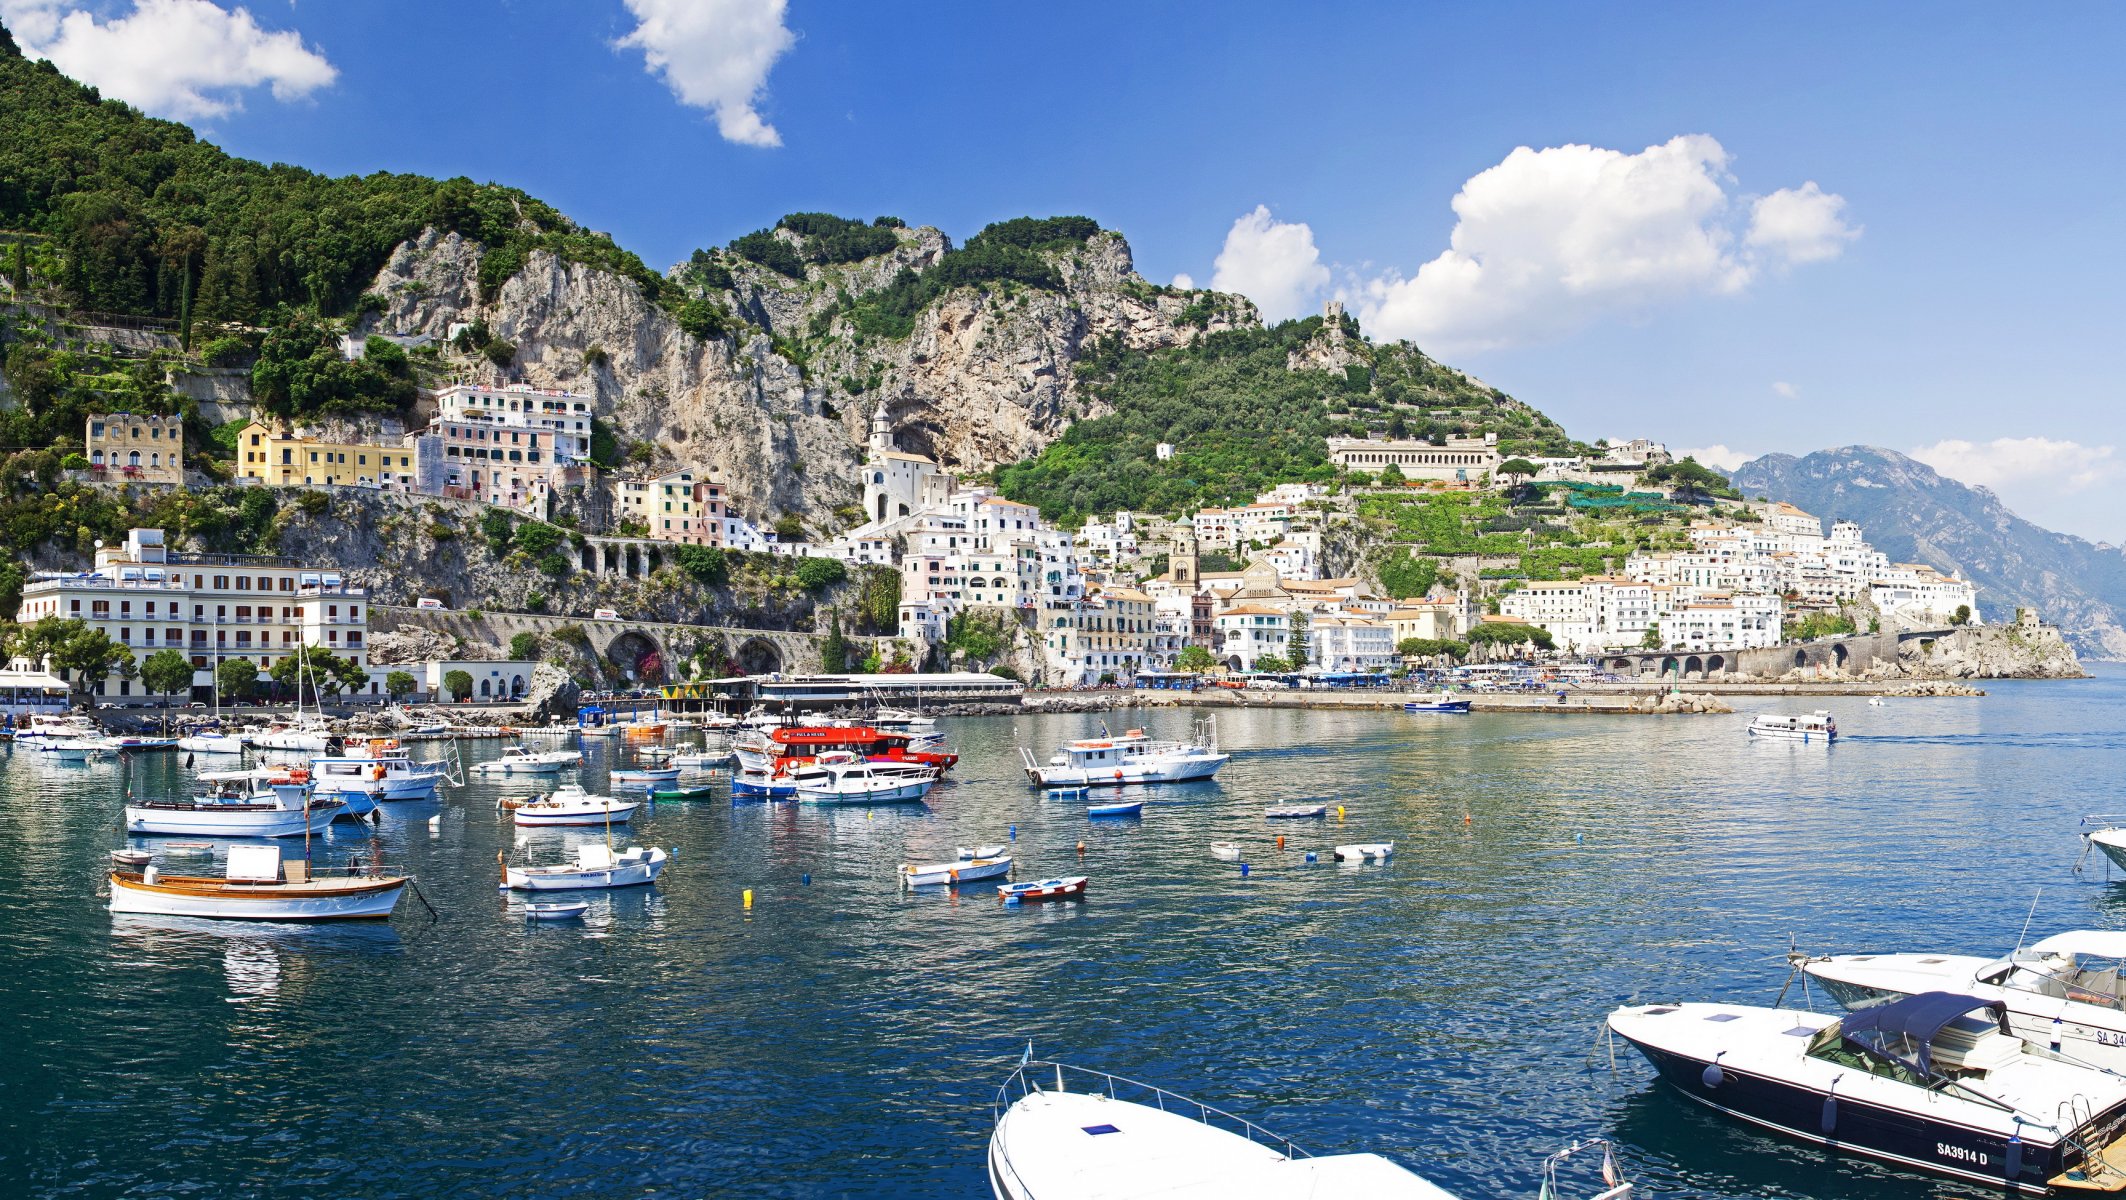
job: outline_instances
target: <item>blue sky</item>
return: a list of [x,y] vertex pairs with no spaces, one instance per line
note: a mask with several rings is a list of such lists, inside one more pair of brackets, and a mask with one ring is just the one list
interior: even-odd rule
[[1402,334],[1547,411],[1581,437],[1646,435],[1734,456],[1863,442],[1916,451],[1957,477],[1992,486],[2031,519],[2093,538],[2126,542],[2126,432],[2109,345],[2119,341],[2126,84],[2114,61],[2126,10],[2085,5],[2014,11],[1968,6],[1351,6],[1118,4],[885,6],[749,0],[523,0],[513,3],[253,3],[247,17],[211,0],[0,0],[0,13],[25,43],[147,109],[187,119],[232,152],[340,173],[388,169],[499,180],[538,194],[662,266],[798,210],[897,215],[964,238],[989,221],[1022,214],[1085,213],[1128,235],[1146,277],[1242,289],[1278,315],[1342,294],[1377,336]]

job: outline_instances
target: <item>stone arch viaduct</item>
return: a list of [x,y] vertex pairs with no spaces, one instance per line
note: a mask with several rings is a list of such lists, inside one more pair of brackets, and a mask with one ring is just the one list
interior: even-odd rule
[[706,641],[717,640],[748,674],[816,672],[820,666],[817,634],[807,632],[489,611],[456,611],[373,604],[369,607],[372,634],[421,628],[474,643],[507,646],[515,635],[527,632],[550,636],[567,627],[581,628],[592,649],[607,660],[647,675],[644,666],[674,663],[678,646],[693,647]]

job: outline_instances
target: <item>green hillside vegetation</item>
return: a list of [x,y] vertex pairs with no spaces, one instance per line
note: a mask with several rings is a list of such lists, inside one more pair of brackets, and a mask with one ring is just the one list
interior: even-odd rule
[[666,283],[636,257],[516,188],[403,174],[329,177],[284,164],[266,165],[230,156],[177,123],[153,119],[66,78],[50,63],[25,60],[0,30],[0,228],[43,235],[55,268],[51,280],[73,306],[90,310],[171,318],[188,329],[196,323],[279,324],[284,309],[305,308],[322,317],[350,313],[394,246],[430,226],[459,233],[486,246],[478,283],[490,295],[538,249],[624,274],[657,299]]
[[[1328,460],[1326,437],[1374,435],[1439,439],[1495,433],[1516,452],[1563,451],[1573,446],[1563,430],[1534,410],[1437,363],[1405,343],[1374,347],[1359,340],[1355,318],[1344,317],[1346,336],[1370,361],[1338,372],[1287,369],[1287,357],[1322,333],[1324,318],[1317,316],[1271,326],[1211,333],[1187,346],[1149,353],[1131,351],[1114,338],[1094,345],[1078,365],[1080,384],[1113,412],[1075,424],[1037,458],[998,469],[998,484],[1009,498],[1038,505],[1050,519],[1076,519],[1121,508],[1173,512],[1246,501],[1277,482],[1333,482],[1341,472]],[[1161,463],[1154,452],[1161,441],[1175,445],[1174,457]]]

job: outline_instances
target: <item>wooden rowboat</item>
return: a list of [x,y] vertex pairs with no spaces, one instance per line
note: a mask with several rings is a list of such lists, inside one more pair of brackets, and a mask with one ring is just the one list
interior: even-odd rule
[[654,789],[649,793],[652,799],[661,801],[670,800],[692,800],[710,797],[716,790],[712,784]]
[[1000,885],[997,890],[1001,901],[1007,903],[1016,903],[1049,899],[1078,897],[1084,895],[1089,883],[1089,876],[1055,878],[1041,881]]
[[1265,814],[1266,819],[1277,820],[1304,819],[1325,817],[1329,807],[1325,803],[1315,805],[1291,805],[1268,809]]
[[583,916],[588,910],[589,904],[584,901],[572,901],[568,902],[541,902],[529,903],[524,906],[524,914],[527,920],[550,921],[571,919]]

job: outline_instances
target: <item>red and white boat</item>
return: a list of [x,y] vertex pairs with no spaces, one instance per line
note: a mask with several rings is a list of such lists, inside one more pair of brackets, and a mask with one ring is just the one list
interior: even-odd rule
[[901,763],[925,766],[941,774],[956,764],[958,756],[945,749],[942,739],[935,734],[913,734],[864,726],[828,725],[824,726],[787,726],[764,731],[764,735],[744,739],[734,747],[740,770],[761,774],[789,774],[795,768],[810,764],[821,755],[837,752],[852,753],[874,763]]
[[1000,885],[997,890],[1001,901],[1011,903],[1083,896],[1090,882],[1088,876],[1054,878],[1040,881]]

